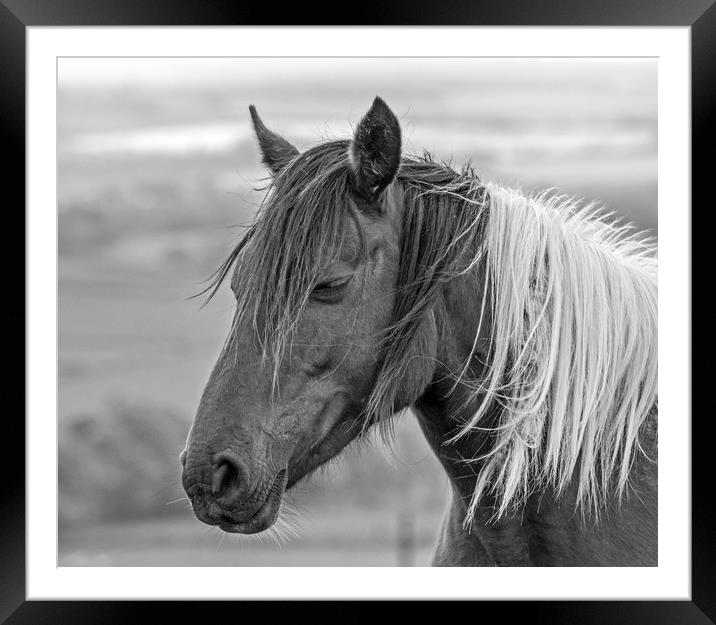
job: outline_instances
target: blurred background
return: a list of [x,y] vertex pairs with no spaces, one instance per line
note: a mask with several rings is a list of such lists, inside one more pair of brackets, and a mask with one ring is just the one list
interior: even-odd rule
[[233,305],[228,286],[203,310],[198,300],[186,300],[224,258],[259,205],[264,177],[247,110],[253,102],[267,124],[301,149],[329,138],[347,137],[376,95],[381,95],[401,119],[406,152],[421,154],[424,148],[458,166],[470,158],[481,177],[529,190],[551,187],[595,201],[657,234],[657,61],[652,59],[211,58],[60,58],[58,66],[57,118],[59,230],[59,566],[155,566],[428,565],[448,497],[448,482],[409,413],[400,421],[392,451],[378,441],[350,450],[287,497],[287,523],[275,536],[241,537],[224,534],[195,520],[180,486],[179,457],[203,387],[227,331]]

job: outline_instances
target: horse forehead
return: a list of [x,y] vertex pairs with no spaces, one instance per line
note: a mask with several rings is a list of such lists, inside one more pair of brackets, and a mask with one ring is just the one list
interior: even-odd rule
[[339,262],[343,263],[352,264],[356,262],[359,257],[361,248],[361,242],[357,227],[353,220],[348,220],[348,223],[341,244],[338,256]]
[[369,253],[375,248],[385,243],[390,234],[390,225],[383,220],[369,217],[360,212],[356,214],[356,219],[347,219],[338,257],[339,262],[354,265],[358,264],[363,257],[363,252]]

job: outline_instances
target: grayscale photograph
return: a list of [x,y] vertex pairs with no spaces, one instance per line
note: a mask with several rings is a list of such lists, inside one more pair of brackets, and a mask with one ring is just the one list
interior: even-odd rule
[[180,57],[65,57],[57,60],[58,332],[58,565],[62,567],[446,566],[531,567],[657,566],[658,240],[657,209],[657,62],[656,58]]

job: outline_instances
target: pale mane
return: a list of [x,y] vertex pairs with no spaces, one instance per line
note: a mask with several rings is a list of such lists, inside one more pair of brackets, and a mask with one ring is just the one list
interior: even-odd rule
[[502,408],[494,434],[496,442],[484,457],[467,520],[468,525],[485,494],[496,496],[498,517],[536,490],[551,485],[559,493],[576,478],[578,503],[598,507],[611,487],[621,496],[627,487],[630,468],[639,447],[638,432],[657,400],[657,260],[653,241],[634,236],[631,229],[596,213],[592,207],[579,208],[572,199],[545,194],[530,198],[517,191],[487,183],[489,211],[481,255],[485,260],[491,317],[492,344],[489,373],[474,390],[482,399],[481,407],[455,438],[481,426],[487,412],[497,404]]

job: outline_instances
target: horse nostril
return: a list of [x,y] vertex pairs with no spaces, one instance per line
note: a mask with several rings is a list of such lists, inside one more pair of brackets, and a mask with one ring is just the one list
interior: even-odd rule
[[[232,480],[232,478],[236,481],[236,473],[228,463],[223,463],[218,468],[213,475],[212,484],[212,494],[219,495],[225,490],[225,483],[227,487]],[[231,472],[235,474],[232,477]]]
[[211,489],[212,493],[218,502],[223,504],[230,505],[237,502],[243,495],[248,485],[247,476],[241,462],[235,456],[224,453],[219,456],[216,461],[218,465],[212,477],[211,484]]

